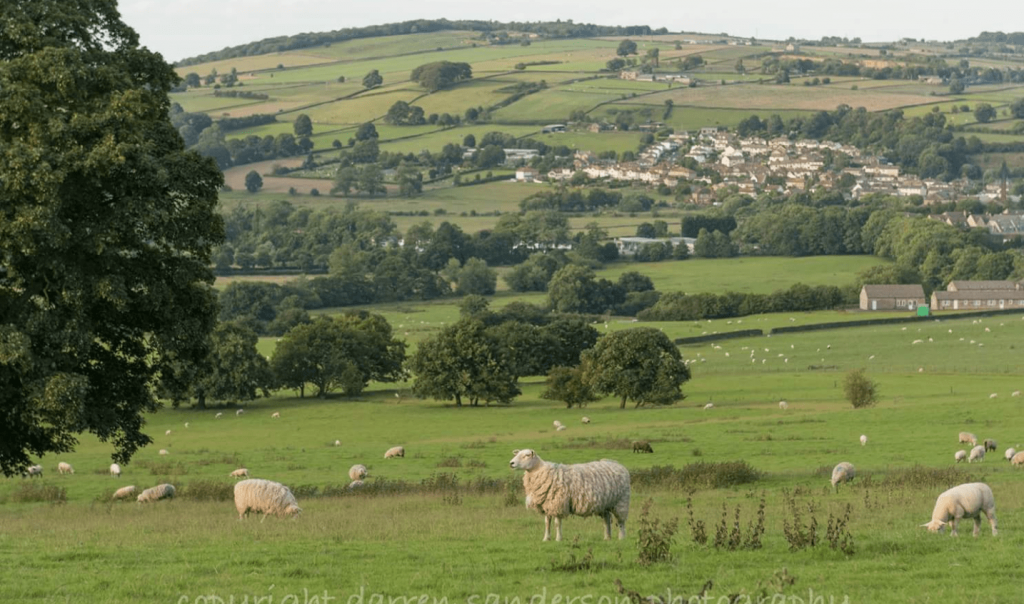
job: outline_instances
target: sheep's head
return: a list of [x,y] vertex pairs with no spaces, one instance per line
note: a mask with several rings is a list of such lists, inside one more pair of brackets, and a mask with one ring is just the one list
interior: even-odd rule
[[300,507],[295,504],[289,504],[285,510],[285,515],[288,516],[296,517],[300,515],[302,511]]
[[513,453],[514,457],[510,461],[510,467],[513,469],[519,469],[529,471],[533,469],[540,462],[540,458],[535,453],[532,449],[526,449],[522,450],[514,450]]
[[943,521],[939,520],[933,520],[929,522],[921,525],[920,526],[927,528],[930,532],[937,533],[942,531],[947,523]]

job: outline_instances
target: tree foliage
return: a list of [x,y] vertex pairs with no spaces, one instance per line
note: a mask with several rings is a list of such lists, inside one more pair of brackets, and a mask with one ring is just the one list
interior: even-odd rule
[[411,72],[410,79],[432,92],[449,87],[459,82],[472,78],[472,69],[468,63],[460,62],[439,61],[418,66]]
[[637,44],[631,40],[627,39],[621,41],[617,48],[616,53],[619,57],[624,57],[637,54]]
[[446,327],[437,335],[422,342],[410,360],[409,366],[415,377],[413,389],[417,396],[446,400],[454,400],[457,407],[461,407],[464,399],[472,406],[492,401],[505,404],[510,403],[520,391],[505,359],[498,339],[487,331],[483,323],[475,319],[466,319]]
[[678,348],[662,331],[654,328],[634,328],[611,333],[598,340],[595,346],[582,354],[582,365],[586,378],[597,392],[614,395],[620,397],[620,408],[625,408],[627,401],[633,401],[636,407],[649,404],[658,405],[671,404],[683,398],[680,386],[691,378],[690,371],[683,361]]
[[262,178],[258,172],[254,170],[250,170],[245,177],[245,188],[250,193],[256,193],[262,188],[263,184]]
[[861,408],[873,405],[877,400],[878,395],[877,388],[877,384],[868,378],[862,368],[849,371],[844,377],[843,384],[844,393],[847,399],[854,408]]
[[375,88],[381,86],[383,83],[383,78],[378,70],[374,69],[367,73],[362,80],[362,84],[364,88],[369,89]]
[[185,150],[177,129],[170,123],[168,92],[180,79],[159,55],[139,46],[137,34],[120,19],[114,0],[68,3],[55,0],[6,0],[0,30],[0,239],[0,433],[0,471],[11,476],[29,464],[31,455],[72,451],[78,433],[89,432],[114,445],[114,459],[123,463],[152,439],[143,433],[144,414],[155,410],[154,385],[161,373],[169,390],[179,393],[186,389],[175,372],[201,362],[207,355],[207,337],[214,325],[215,308],[211,286],[211,246],[223,239],[223,226],[215,207],[222,176],[213,162]]
[[255,400],[258,390],[267,396],[274,385],[273,377],[267,359],[257,351],[258,336],[250,329],[238,323],[224,322],[218,324],[211,335],[210,353],[206,361],[202,363],[192,387],[191,396],[197,399],[198,408],[204,408],[206,400],[235,402]]

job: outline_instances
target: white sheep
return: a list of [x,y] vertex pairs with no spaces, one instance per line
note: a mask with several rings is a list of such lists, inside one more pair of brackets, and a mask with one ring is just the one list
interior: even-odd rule
[[61,475],[68,474],[74,474],[73,467],[69,464],[65,462],[59,462],[57,467],[58,471]]
[[1015,456],[1017,452],[1016,449],[1012,448],[1009,448],[1005,451],[1004,456],[1007,461],[1012,461],[1013,457]]
[[367,468],[361,464],[357,464],[352,466],[349,470],[348,475],[351,480],[355,481],[364,479],[368,474]]
[[1021,391],[1019,390],[1015,390],[1017,391],[1013,391],[1011,394],[1012,397],[1018,397],[1021,395]]
[[845,482],[851,482],[855,477],[855,469],[852,463],[846,462],[840,462],[833,470],[831,476],[831,484],[835,492],[838,492],[838,485]]
[[354,480],[346,487],[350,490],[353,490],[364,486],[364,484],[365,484],[363,480]]
[[591,421],[589,417],[584,416],[581,420],[581,421],[583,424],[587,424],[591,423]]
[[544,542],[550,540],[550,530],[551,518],[555,520],[556,541],[562,541],[561,519],[570,515],[585,516],[598,515],[604,519],[605,529],[604,533],[605,539],[611,539],[611,520],[613,515],[618,523],[620,541],[625,538],[625,525],[629,514],[630,478],[628,470],[616,461],[604,459],[590,463],[565,465],[543,461],[532,449],[514,450],[510,468],[525,470],[523,482],[526,494],[526,507],[544,514],[545,518]]
[[973,518],[975,522],[973,536],[977,537],[980,533],[981,523],[981,514],[985,515],[991,527],[993,536],[998,535],[994,496],[990,487],[983,483],[969,483],[954,487],[940,494],[933,510],[931,521],[922,525],[932,532],[940,532],[947,524],[951,524],[951,536],[957,536],[958,524],[962,518]]
[[118,463],[114,463],[110,465],[109,470],[110,475],[118,478],[121,476],[122,470]]
[[336,440],[334,443],[335,448],[336,447],[341,446],[341,442],[340,440]]
[[562,431],[566,430],[566,426],[562,425],[561,425],[556,428],[556,431]]
[[557,429],[558,427],[564,425],[558,420],[554,420],[553,422],[553,426]]
[[43,470],[43,466],[37,464],[28,467],[25,474],[22,476],[35,477],[42,477]]
[[975,461],[982,462],[985,456],[985,450],[984,446],[979,445],[972,448],[969,455],[968,459],[968,463],[972,463]]
[[280,417],[280,413],[278,412],[274,412],[271,416],[272,419],[279,419]]
[[244,414],[244,409],[238,409],[236,412],[236,417],[241,415]]
[[998,394],[996,393],[991,393],[989,396],[990,399],[994,399],[997,398]]
[[401,457],[404,458],[405,452],[404,447],[400,446],[396,446],[389,449],[385,452],[384,457],[386,459],[397,457]]
[[997,442],[993,439],[986,439],[982,442],[986,452],[989,451],[997,451]]
[[702,408],[705,410],[709,410],[714,408],[714,404],[712,403],[708,403]]
[[967,450],[960,450],[955,453],[954,459],[955,458],[955,463],[959,463],[967,459]]
[[111,500],[122,500],[129,499],[136,494],[136,488],[134,485],[130,485],[117,489],[112,496]]
[[189,422],[185,422],[184,425],[184,426],[186,429],[189,428]]
[[170,453],[165,449],[160,449],[158,453],[159,455],[164,456],[168,455]]
[[239,468],[229,473],[229,477],[237,478],[241,478],[243,477],[248,478],[249,476],[248,470],[245,468]]
[[959,443],[970,443],[972,446],[977,445],[977,438],[974,434],[967,432],[959,432]]
[[172,434],[172,430],[169,429],[165,431],[165,436],[168,436]]
[[215,414],[215,419],[218,419],[222,417],[223,415],[222,411]]
[[175,488],[173,485],[165,483],[145,490],[137,497],[137,503],[146,503],[155,502],[164,499],[169,499],[175,497]]
[[778,403],[779,409],[783,411],[788,410],[789,406],[787,401],[783,400]]
[[862,434],[859,439],[862,446],[866,445],[868,440],[867,436]]
[[234,499],[240,520],[246,517],[250,511],[264,514],[263,521],[268,515],[285,516],[298,516],[302,511],[289,488],[280,483],[261,479],[248,479],[236,483],[234,490]]
[[1011,464],[1015,466],[1019,466],[1024,465],[1024,451],[1020,451],[1015,454],[1011,460]]

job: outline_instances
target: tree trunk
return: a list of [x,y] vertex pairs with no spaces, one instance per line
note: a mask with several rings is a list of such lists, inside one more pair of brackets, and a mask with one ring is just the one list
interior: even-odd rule
[[456,392],[455,397],[456,406],[461,408],[462,406],[461,395],[457,393]]
[[624,395],[621,399],[620,404],[620,409],[625,409],[627,397],[625,396]]
[[201,410],[205,410],[206,408],[205,397],[205,393],[201,392],[198,395],[197,400],[196,407]]

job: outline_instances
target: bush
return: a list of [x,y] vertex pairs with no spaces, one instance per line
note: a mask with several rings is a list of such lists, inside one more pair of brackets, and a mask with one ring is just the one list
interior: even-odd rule
[[844,379],[843,389],[847,400],[851,403],[854,408],[860,408],[872,406],[877,400],[877,384],[867,377],[863,369],[856,369],[847,373]]
[[9,501],[15,503],[41,502],[60,503],[66,503],[66,488],[49,485],[44,485],[33,482],[22,482],[8,497]]
[[632,471],[632,483],[639,488],[648,488],[664,487],[691,490],[712,489],[754,483],[765,475],[744,461],[724,462],[705,462],[701,461],[687,465],[680,469],[669,466],[655,466],[648,469],[640,469]]
[[232,501],[234,498],[234,483],[209,480],[199,480],[185,485],[178,496],[182,498],[194,501]]
[[648,499],[644,504],[640,515],[637,542],[638,554],[637,563],[644,566],[659,562],[667,562],[671,560],[671,547],[674,540],[674,536],[678,529],[678,519],[674,518],[664,523],[659,519],[650,519],[650,509],[653,503],[653,499]]

